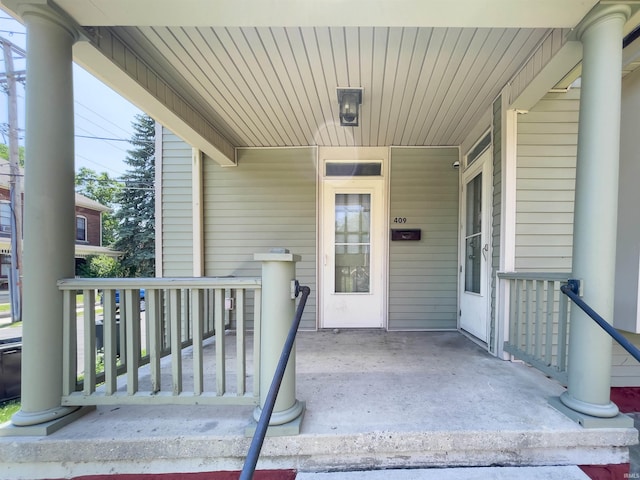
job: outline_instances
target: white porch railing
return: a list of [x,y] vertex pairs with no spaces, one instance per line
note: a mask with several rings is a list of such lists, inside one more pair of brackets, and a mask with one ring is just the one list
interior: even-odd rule
[[[62,405],[73,406],[111,404],[218,404],[254,405],[259,403],[261,278],[137,278],[133,279],[65,279],[57,283],[64,296],[63,390]],[[97,349],[96,322],[102,319],[102,352]],[[76,308],[76,293],[83,293],[83,308]],[[140,301],[140,288],[145,290],[144,307]],[[96,291],[101,292],[102,301],[96,304]],[[205,356],[205,349],[214,350],[214,354]],[[120,298],[119,309],[116,303],[116,290]],[[252,336],[253,348],[246,348]],[[253,377],[252,385],[247,385],[249,377]],[[212,356],[214,365],[208,364]]]
[[498,278],[506,284],[504,290],[509,300],[508,316],[509,332],[508,340],[504,344],[504,351],[530,364],[566,385],[567,375],[569,315],[569,303],[560,290],[560,286],[567,283],[570,273],[525,273],[498,273]]

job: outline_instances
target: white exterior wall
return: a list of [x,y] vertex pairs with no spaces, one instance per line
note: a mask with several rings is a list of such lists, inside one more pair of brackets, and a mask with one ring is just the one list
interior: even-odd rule
[[[640,69],[624,77],[622,84],[622,101],[620,167],[617,255],[616,268],[616,291],[614,315],[616,327],[632,332],[638,332],[638,323],[640,323],[640,295],[639,291],[640,261],[640,216],[637,209],[640,204],[640,150],[638,132],[640,121]],[[612,378],[612,386],[640,386],[640,364],[618,345],[614,343]],[[631,342],[640,348],[640,334],[622,332]]]
[[316,149],[312,147],[295,148],[249,149],[238,150],[238,167],[222,167],[206,158],[203,165],[204,251],[204,266],[205,276],[261,276],[261,264],[253,260],[254,253],[266,252],[275,247],[284,247],[303,258],[296,266],[296,275],[301,284],[309,286],[312,293],[308,300],[302,320],[301,329],[316,329],[316,251],[317,245],[316,224]]
[[527,113],[518,116],[517,139],[516,245],[515,271],[544,272],[571,272],[571,266],[575,175],[579,106],[579,89],[573,89],[565,93],[549,93]]
[[[459,159],[459,149],[450,148],[392,148],[391,153],[390,208],[391,228],[407,229],[421,228],[421,241],[390,241],[389,252],[389,330],[432,330],[457,328],[458,224],[459,171],[453,168],[453,163]],[[406,223],[398,224],[392,222],[395,217],[406,219]]]
[[[516,253],[516,271],[550,271],[571,272],[571,257],[576,145],[577,141],[579,89],[575,89],[566,94],[548,94],[527,114],[518,116],[517,218]],[[640,177],[640,169],[637,127],[640,121],[640,70],[624,78],[623,83],[619,214],[616,277],[616,307],[613,322],[617,328],[634,329],[638,320],[638,284],[640,253],[640,225],[636,206],[640,204],[640,191],[637,187]],[[640,386],[640,365],[615,342],[612,359],[612,386]],[[625,336],[636,346],[640,346],[640,335],[625,332]]]
[[167,277],[193,276],[193,230],[191,166],[192,160],[192,151],[191,147],[167,129],[163,127],[162,134],[162,207],[161,233],[162,237],[162,257],[157,261],[162,261],[162,276]]

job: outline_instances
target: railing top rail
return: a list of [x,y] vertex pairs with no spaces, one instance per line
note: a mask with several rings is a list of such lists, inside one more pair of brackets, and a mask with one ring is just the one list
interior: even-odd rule
[[244,287],[257,289],[261,288],[261,277],[173,277],[171,278],[82,278],[62,279],[57,282],[58,288],[62,290],[100,289],[145,288],[153,289],[176,288],[224,288],[235,289]]
[[512,280],[536,280],[559,281],[567,281],[571,277],[571,273],[555,272],[498,272],[497,274],[499,279]]

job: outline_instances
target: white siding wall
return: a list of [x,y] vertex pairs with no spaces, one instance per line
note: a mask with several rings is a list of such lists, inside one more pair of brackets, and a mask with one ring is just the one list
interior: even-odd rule
[[301,148],[263,149],[242,149],[238,151],[238,167],[222,167],[209,160],[205,160],[203,180],[204,184],[204,201],[205,276],[259,276],[261,265],[253,260],[254,253],[268,252],[272,247],[286,247],[293,253],[302,256],[302,261],[297,264],[297,277],[301,284],[308,285],[312,292],[307,304],[301,325],[301,329],[316,329],[316,323],[316,151],[314,147]]
[[[419,241],[390,241],[389,316],[389,329],[402,330],[457,329],[458,201],[458,171],[451,166],[459,157],[458,148],[400,148],[391,150],[390,207],[391,228],[421,228],[423,238]],[[395,225],[392,220],[396,217],[407,218],[407,223]]]
[[[639,321],[638,315],[639,290],[640,226],[638,207],[640,203],[640,171],[638,126],[640,122],[640,69],[623,78],[622,89],[621,149],[618,225],[618,235],[616,273],[615,325],[633,331]],[[626,353],[618,344],[614,343],[612,386],[640,386],[640,367],[635,359]],[[625,333],[626,338],[640,348],[640,334]]]
[[[571,257],[576,144],[578,124],[579,90],[572,90],[567,94],[548,94],[527,114],[518,117],[518,165],[516,269],[520,271],[571,271]],[[638,295],[637,270],[635,283],[619,279],[630,264],[637,266],[640,231],[636,207],[640,200],[640,190],[636,187],[640,179],[637,164],[638,140],[637,129],[640,98],[640,70],[623,80],[623,117],[621,152],[621,202],[619,216],[619,242],[617,268],[618,276],[616,286],[624,290],[623,295]],[[640,386],[640,365],[615,342],[612,360],[612,386]],[[636,346],[640,346],[640,335],[625,332],[626,337]],[[621,310],[616,310],[616,316],[623,314]]]
[[579,105],[579,89],[573,89],[566,93],[547,94],[529,113],[518,116],[516,220],[516,271],[570,272],[571,267],[575,174]]
[[191,167],[192,150],[190,146],[168,130],[163,128],[162,189],[162,247],[163,277],[192,276],[193,272],[192,200]]

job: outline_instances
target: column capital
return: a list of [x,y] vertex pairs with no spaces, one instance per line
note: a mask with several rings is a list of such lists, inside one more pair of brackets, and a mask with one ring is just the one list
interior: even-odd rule
[[624,4],[611,4],[609,5],[602,5],[595,8],[582,20],[575,30],[577,39],[581,41],[584,35],[591,27],[616,16],[622,18],[624,24],[632,15],[632,9],[630,5]]
[[26,23],[29,17],[36,17],[47,20],[66,30],[76,43],[80,38],[80,28],[71,18],[58,7],[49,0],[3,0],[3,4],[20,16]]

